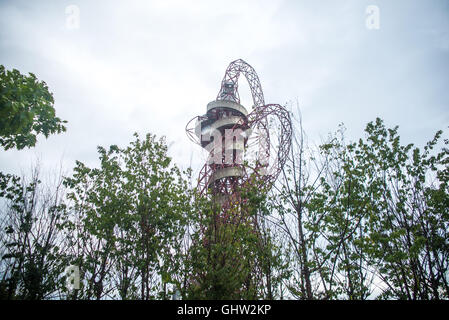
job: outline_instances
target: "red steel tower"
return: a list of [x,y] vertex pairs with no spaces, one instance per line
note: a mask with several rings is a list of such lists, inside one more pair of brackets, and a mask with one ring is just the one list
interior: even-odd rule
[[[202,195],[206,195],[209,191],[214,199],[220,203],[224,212],[230,201],[241,201],[239,192],[244,185],[257,181],[262,182],[268,188],[274,183],[284,164],[289,151],[292,132],[290,114],[285,108],[277,104],[265,104],[264,97],[258,76],[253,68],[242,59],[231,62],[221,83],[221,87],[216,99],[208,104],[206,114],[194,117],[186,126],[186,131],[191,140],[206,149],[209,153],[209,157],[200,172],[198,180],[198,192]],[[241,104],[238,89],[238,80],[241,73],[245,76],[249,84],[254,105],[250,111]]]

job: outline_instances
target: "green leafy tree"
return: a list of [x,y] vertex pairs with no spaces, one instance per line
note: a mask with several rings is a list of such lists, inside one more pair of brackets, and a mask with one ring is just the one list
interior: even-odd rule
[[270,200],[272,209],[271,216],[286,248],[291,248],[290,261],[291,277],[285,281],[290,295],[300,299],[385,299],[447,299],[449,295],[448,286],[449,269],[448,256],[449,205],[448,172],[449,157],[448,140],[441,140],[441,130],[421,149],[410,144],[401,145],[397,127],[388,129],[380,118],[366,125],[366,136],[353,143],[345,141],[343,125],[327,142],[314,149],[307,146],[300,121],[296,127],[290,155],[281,175],[281,181]]
[[14,69],[11,71],[5,70],[4,66],[0,64],[0,145],[6,150],[13,148],[21,149],[35,146],[37,134],[43,134],[46,138],[51,134],[60,133],[66,130],[63,124],[67,122],[55,116],[54,101],[52,93],[50,93],[46,83],[38,80],[34,74],[30,73],[29,76],[22,75],[18,70]]
[[318,180],[318,187],[306,205],[310,219],[306,226],[309,230],[313,232],[315,264],[324,290],[324,297],[328,299],[339,299],[343,298],[360,300],[367,299],[372,292],[372,286],[373,276],[369,269],[371,262],[363,246],[367,232],[366,218],[372,211],[373,200],[369,183],[366,179],[366,171],[357,164],[353,156],[353,145],[345,145],[344,130],[342,126],[337,135],[328,143],[320,146],[320,150],[326,164],[322,174]]
[[449,219],[449,200],[448,178],[449,160],[448,139],[444,140],[440,151],[435,150],[441,139],[442,131],[438,131],[432,140],[427,143],[422,150],[410,144],[401,145],[397,127],[390,129],[386,129],[381,119],[376,119],[376,121],[368,124],[366,130],[368,136],[366,141],[361,140],[353,147],[359,166],[369,168],[364,176],[372,191],[374,209],[368,220],[369,232],[367,236],[369,253],[378,267],[378,273],[386,285],[381,296],[389,298],[412,299],[434,299],[449,298],[448,278],[449,274],[449,245],[448,241]]
[[74,298],[91,299],[113,298],[130,299],[169,299],[180,280],[177,276],[182,268],[182,241],[185,235],[190,203],[190,193],[184,174],[175,166],[171,164],[171,160],[167,155],[167,147],[164,139],[156,140],[155,136],[149,134],[142,141],[136,133],[134,141],[126,148],[111,146],[108,150],[98,147],[101,163],[100,168],[90,169],[79,161],[74,169],[74,174],[65,181],[70,190],[69,197],[72,201],[72,219],[66,226],[67,238],[73,249],[70,255],[73,263],[79,266],[84,280],[81,289]]
[[[326,172],[320,179],[320,184],[307,204],[311,222],[307,227],[316,232],[320,245],[314,249],[326,296],[332,298],[367,299],[373,292],[373,284],[375,280],[379,298],[418,299],[435,299],[448,298],[448,223],[448,148],[443,146],[439,152],[434,151],[443,132],[438,131],[433,139],[424,146],[423,151],[411,144],[401,145],[397,127],[388,130],[380,118],[366,126],[366,139],[361,139],[356,143],[345,144],[343,135],[321,146],[322,155],[326,160]],[[447,145],[449,140],[444,140],[443,145]]]

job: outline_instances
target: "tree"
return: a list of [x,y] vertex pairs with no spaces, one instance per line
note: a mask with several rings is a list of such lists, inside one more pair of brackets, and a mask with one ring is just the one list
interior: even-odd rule
[[412,145],[401,145],[397,127],[390,129],[386,129],[381,118],[367,125],[366,130],[368,137],[351,146],[357,166],[365,169],[365,182],[372,195],[372,210],[368,217],[368,233],[366,237],[366,250],[378,268],[378,275],[386,285],[382,293],[382,297],[405,299],[434,299],[449,298],[448,278],[449,274],[449,213],[449,195],[448,180],[449,160],[448,139],[444,140],[440,152],[434,149],[440,142],[442,131],[437,131],[433,139],[426,144],[422,150]]
[[11,71],[5,70],[4,66],[0,64],[0,145],[6,150],[13,148],[21,149],[35,146],[38,134],[43,134],[46,138],[51,134],[63,132],[67,130],[63,124],[67,122],[55,116],[54,101],[52,93],[50,93],[46,83],[38,80],[34,74],[29,73],[29,76],[22,75],[18,70],[14,69]]
[[1,216],[0,231],[0,271],[2,275],[0,282],[0,295],[2,299],[47,299],[60,297],[58,293],[62,290],[64,284],[62,275],[65,267],[63,256],[63,242],[60,237],[60,225],[68,218],[63,198],[62,178],[58,182],[54,188],[44,188],[39,178],[39,168],[36,166],[31,177],[31,182],[13,175],[0,173],[0,195],[5,201],[6,206]]
[[329,142],[320,146],[320,151],[325,163],[324,170],[318,181],[318,186],[306,204],[310,221],[307,225],[308,229],[313,231],[316,265],[324,291],[324,297],[329,299],[344,298],[362,300],[368,298],[372,291],[373,272],[368,271],[372,262],[364,250],[363,243],[367,231],[366,220],[367,215],[371,212],[372,200],[368,181],[366,181],[365,171],[358,167],[354,159],[351,145],[346,145],[344,137],[344,128],[342,125],[337,134]]
[[[449,220],[448,181],[447,177],[449,150],[444,146],[438,153],[433,150],[438,144],[443,131],[438,131],[433,139],[424,146],[424,152],[411,144],[401,145],[397,127],[388,130],[380,118],[366,125],[366,138],[346,145],[343,134],[320,147],[322,157],[326,159],[326,173],[321,177],[319,187],[306,205],[311,222],[308,226],[312,231],[316,229],[320,245],[315,250],[326,296],[335,298],[366,299],[373,293],[375,283],[378,298],[416,299],[439,299],[449,297],[448,282],[448,240]],[[449,144],[447,138],[443,144]]]
[[449,192],[448,185],[449,159],[448,140],[441,141],[442,130],[421,149],[411,145],[401,145],[397,127],[387,129],[380,118],[366,125],[366,136],[354,143],[345,141],[343,126],[316,149],[308,147],[300,119],[295,129],[290,156],[281,174],[281,182],[277,184],[270,202],[273,209],[270,216],[284,242],[284,247],[292,248],[290,260],[292,275],[286,282],[290,295],[302,299],[366,299],[370,298],[423,299],[448,299],[449,255],[448,233],[449,227]]
[[69,254],[72,263],[79,266],[84,281],[81,290],[75,298],[90,299],[113,298],[118,296],[122,299],[168,299],[173,292],[168,292],[179,284],[176,275],[181,272],[182,251],[181,247],[189,212],[190,194],[184,174],[175,166],[171,164],[171,160],[167,155],[166,141],[149,134],[142,141],[136,133],[135,138],[128,147],[123,148],[113,145],[108,150],[98,147],[101,164],[100,168],[90,169],[80,162],[75,166],[73,176],[66,179],[65,183],[69,189],[68,197],[72,202],[70,209],[73,217],[66,227],[67,240],[73,249]]

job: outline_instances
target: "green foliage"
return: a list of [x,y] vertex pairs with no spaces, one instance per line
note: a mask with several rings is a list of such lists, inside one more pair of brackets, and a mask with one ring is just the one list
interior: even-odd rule
[[386,129],[382,120],[377,119],[366,126],[367,138],[345,146],[343,137],[321,147],[322,156],[328,160],[327,173],[320,180],[320,187],[306,206],[313,222],[308,227],[325,246],[317,256],[323,263],[325,277],[332,291],[327,293],[334,297],[346,296],[350,298],[365,299],[371,294],[373,277],[379,277],[387,286],[380,297],[407,299],[436,299],[449,297],[447,282],[449,253],[447,243],[449,222],[447,213],[449,209],[448,202],[447,176],[448,150],[444,148],[434,156],[432,152],[443,132],[438,131],[433,139],[424,148],[424,152],[412,145],[401,145],[397,128]]
[[170,165],[171,160],[167,155],[167,147],[164,139],[158,140],[149,133],[143,141],[135,134],[135,140],[126,148],[111,146],[108,150],[98,147],[101,164],[100,168],[90,169],[80,162],[75,166],[73,176],[66,179],[65,183],[70,189],[68,196],[73,202],[71,208],[75,218],[67,227],[67,239],[81,249],[71,254],[72,261],[78,264],[83,272],[83,278],[88,279],[87,284],[78,294],[82,298],[102,298],[108,291],[107,285],[112,286],[115,278],[121,299],[138,298],[142,299],[163,298],[168,294],[164,290],[168,282],[175,286],[175,276],[181,268],[181,246],[189,211],[190,193],[183,173],[175,166]]
[[228,201],[225,209],[213,201],[205,202],[200,200],[198,226],[197,232],[193,234],[193,244],[190,249],[190,258],[188,262],[191,278],[186,294],[188,299],[273,299],[276,293],[275,289],[287,275],[279,254],[280,248],[276,247],[269,230],[265,228],[264,215],[268,213],[266,209],[266,196],[262,189],[255,186],[251,188],[246,187],[241,190],[241,198],[247,201],[232,198]]
[[438,131],[433,139],[420,149],[410,144],[402,146],[397,127],[387,129],[380,118],[366,125],[366,136],[355,142],[348,143],[344,137],[345,129],[342,124],[335,135],[330,135],[328,142],[321,145],[317,150],[308,148],[304,141],[304,134],[301,127],[295,131],[296,136],[291,148],[292,152],[283,170],[282,182],[271,201],[273,205],[272,215],[284,237],[284,246],[292,248],[291,275],[286,285],[292,296],[301,299],[366,299],[370,298],[421,299],[449,299],[449,247],[448,243],[449,217],[448,184],[449,160],[448,139],[441,141],[442,131]]
[[14,69],[11,71],[5,70],[4,66],[0,64],[0,145],[6,150],[13,148],[22,149],[26,147],[33,147],[36,143],[36,138],[38,134],[43,134],[46,138],[51,134],[60,133],[66,130],[63,124],[67,122],[55,116],[54,100],[45,82],[38,80],[34,74],[30,73],[29,76],[22,75],[18,70]]
[[[170,299],[177,290],[184,299],[281,299],[285,297],[303,299],[449,299],[449,157],[448,140],[441,140],[441,130],[422,148],[401,144],[397,127],[388,130],[380,118],[366,125],[366,136],[356,142],[346,143],[343,127],[315,152],[307,149],[300,135],[281,174],[281,179],[270,195],[255,179],[231,197],[198,197],[191,185],[191,170],[182,171],[168,158],[166,141],[149,134],[142,139],[136,133],[129,146],[98,147],[99,167],[90,168],[78,160],[71,175],[62,181],[55,189],[44,189],[36,172],[29,181],[14,176],[0,173],[0,197],[5,204],[0,225],[0,270],[3,275],[0,281],[0,299]],[[67,292],[64,269],[71,264],[79,266],[82,281],[80,290]]]
[[60,202],[61,192],[58,187],[54,193],[45,192],[40,182],[38,172],[35,170],[30,183],[13,175],[0,173],[0,197],[6,200],[6,206],[2,214],[3,218],[1,223],[0,240],[0,269],[2,276],[0,283],[0,299],[47,299],[54,298],[55,291],[60,290],[63,286],[61,275],[64,269],[62,254],[59,246],[58,227],[67,217],[64,204]]

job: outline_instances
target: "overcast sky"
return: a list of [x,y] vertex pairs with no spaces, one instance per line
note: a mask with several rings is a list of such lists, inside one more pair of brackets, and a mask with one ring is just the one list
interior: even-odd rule
[[[170,153],[176,163],[186,168],[192,159],[194,168],[200,166],[205,158],[201,148],[192,144],[183,131],[188,120],[205,112],[207,103],[215,99],[226,68],[231,61],[242,58],[254,67],[261,81],[267,104],[299,100],[304,126],[310,140],[317,142],[343,122],[348,129],[348,136],[355,139],[361,136],[366,123],[381,116],[389,127],[399,124],[402,140],[420,145],[431,138],[437,129],[447,129],[449,122],[449,0],[345,1],[184,1],[0,1],[0,63],[8,69],[16,68],[23,73],[33,72],[40,79],[46,81],[54,95],[57,116],[68,121],[67,133],[39,138],[35,148],[20,151],[12,150],[0,153],[0,171],[17,173],[27,168],[37,156],[46,168],[56,166],[62,158],[65,168],[72,169],[76,159],[91,165],[97,165],[96,146],[127,145],[132,139],[133,132],[165,135],[171,144]],[[366,19],[374,17],[365,10],[371,4],[379,9],[379,29],[368,29]],[[239,86],[243,104],[250,108],[248,89],[242,78]],[[76,24],[74,8],[79,10],[79,28]]]

